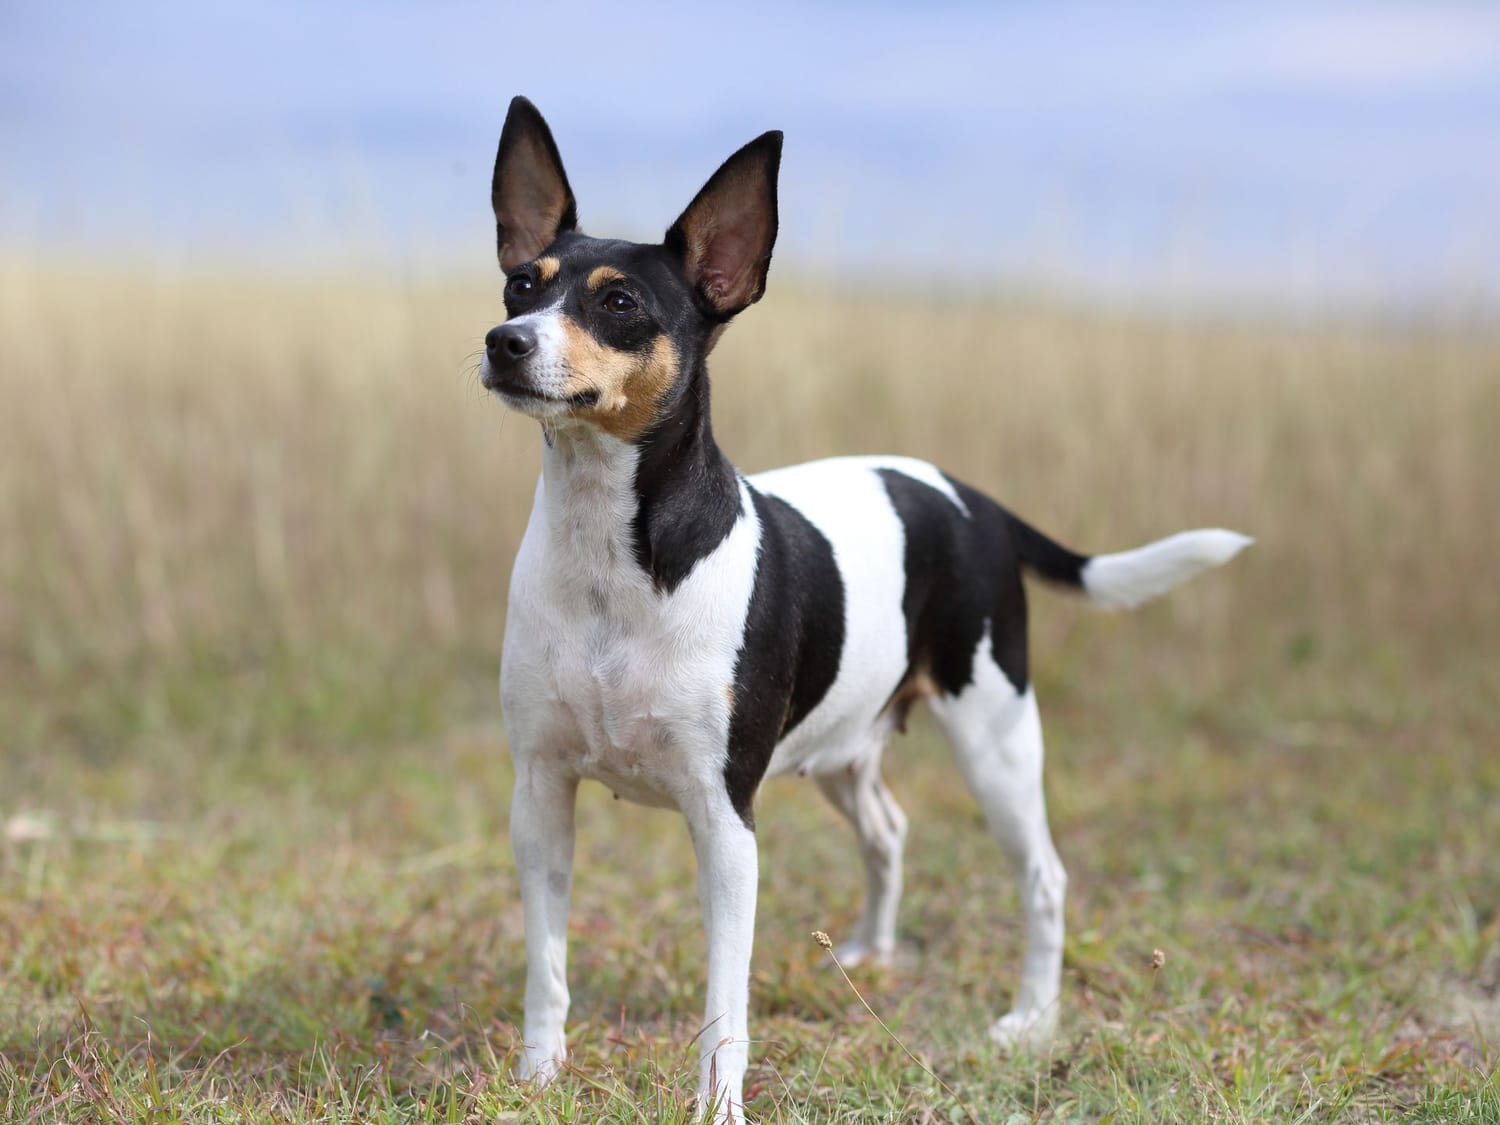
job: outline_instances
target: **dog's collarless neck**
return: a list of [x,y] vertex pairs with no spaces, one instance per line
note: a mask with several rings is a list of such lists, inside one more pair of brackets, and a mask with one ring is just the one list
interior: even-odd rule
[[635,442],[627,442],[589,427],[566,427],[549,432],[543,456],[543,473],[548,519],[554,537],[563,536],[567,552],[603,558],[627,549],[660,593],[670,594],[727,536],[742,513],[739,476],[715,443],[709,418],[707,375],[701,364],[670,411]]
[[600,431],[580,426],[555,429],[548,434],[542,457],[542,502],[549,539],[562,559],[574,560],[592,572],[601,563],[611,568],[628,548],[629,532],[635,507],[632,483],[636,459],[635,447]]
[[633,528],[632,544],[637,562],[649,573],[657,590],[669,594],[687,577],[698,561],[714,551],[729,533],[742,513],[739,477],[716,443],[710,421],[708,376],[701,359],[667,413],[641,437],[634,484],[638,503]]

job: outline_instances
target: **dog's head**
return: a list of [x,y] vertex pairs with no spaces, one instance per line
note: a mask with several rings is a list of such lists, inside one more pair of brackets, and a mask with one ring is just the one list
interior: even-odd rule
[[673,409],[727,322],[762,296],[777,231],[777,184],[782,134],[770,131],[740,149],[719,168],[657,245],[588,237],[577,230],[576,205],[552,135],[537,109],[522,96],[512,100],[499,144],[491,190],[508,321],[488,332],[480,379],[509,406],[551,425],[578,424],[595,427],[628,441],[637,440]]

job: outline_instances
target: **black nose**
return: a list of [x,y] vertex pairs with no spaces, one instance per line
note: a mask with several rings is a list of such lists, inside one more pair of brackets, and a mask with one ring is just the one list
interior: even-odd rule
[[491,329],[485,339],[488,359],[493,366],[507,365],[523,358],[535,350],[537,343],[535,332],[528,326],[515,323],[509,323]]

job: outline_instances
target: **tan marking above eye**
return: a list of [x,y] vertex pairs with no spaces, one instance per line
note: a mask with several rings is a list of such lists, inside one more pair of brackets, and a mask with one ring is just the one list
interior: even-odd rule
[[555,257],[548,256],[537,260],[535,264],[539,283],[545,285],[554,279],[560,270],[560,261]]
[[594,269],[587,278],[587,287],[591,290],[596,290],[608,284],[626,281],[626,276],[619,270],[609,266],[601,266]]
[[628,441],[638,437],[655,421],[662,400],[674,383],[678,369],[678,352],[669,337],[660,334],[650,350],[643,354],[623,351],[605,346],[572,319],[564,317],[562,323],[565,338],[564,360],[570,372],[564,391],[568,397],[593,392],[599,397],[595,405],[575,412],[575,416],[586,419],[612,435]]

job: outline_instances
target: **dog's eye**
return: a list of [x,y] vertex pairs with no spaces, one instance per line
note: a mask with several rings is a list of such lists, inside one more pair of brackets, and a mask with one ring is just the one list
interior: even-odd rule
[[529,275],[519,273],[510,277],[507,282],[506,290],[507,296],[518,297],[523,297],[531,294],[535,286]]
[[634,311],[637,307],[637,303],[629,294],[619,290],[612,290],[604,297],[604,307],[612,314],[624,314]]

